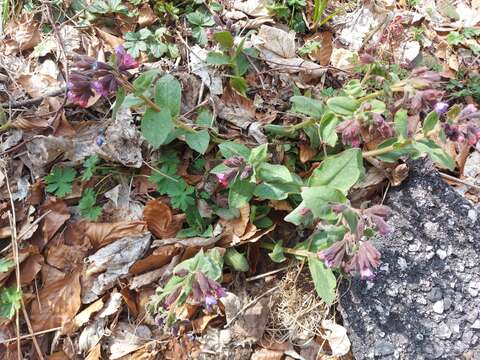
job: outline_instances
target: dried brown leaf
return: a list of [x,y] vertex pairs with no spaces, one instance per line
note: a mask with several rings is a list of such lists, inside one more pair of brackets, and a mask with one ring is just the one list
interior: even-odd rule
[[45,213],[50,212],[43,218],[41,227],[43,235],[43,245],[46,245],[48,242],[63,225],[70,217],[70,213],[66,204],[65,201],[59,199],[53,198],[49,198],[40,208],[40,215],[47,214]]
[[12,17],[10,22],[7,26],[6,31],[7,36],[5,42],[5,55],[14,54],[20,51],[23,51],[31,49],[41,42],[41,34],[39,28],[40,24],[34,20],[33,16],[25,15],[19,18]]
[[300,143],[299,146],[299,156],[301,163],[305,163],[311,160],[317,154],[317,150],[312,148],[308,144],[304,143]]
[[130,274],[136,275],[159,268],[169,263],[173,256],[179,253],[181,249],[173,245],[165,245],[167,246],[162,246],[154,250],[152,254],[136,262],[130,269]]
[[80,279],[80,272],[78,271],[67,276],[63,279],[59,280],[48,285],[41,289],[38,295],[38,301],[33,301],[32,304],[30,318],[34,331],[40,331],[60,326],[62,326],[73,319],[81,305],[80,296],[81,292]]
[[138,11],[139,11],[138,19],[138,23],[140,27],[143,27],[151,25],[156,22],[158,18],[148,4],[143,4],[145,5],[142,5]]
[[149,200],[146,205],[143,211],[144,220],[146,221],[148,229],[158,238],[162,238],[162,237],[166,230],[171,224],[173,219],[172,211],[168,205],[159,200],[155,199],[156,200]]
[[147,225],[145,221],[132,221],[130,222],[102,223],[85,222],[85,236],[89,239],[92,246],[96,249],[102,247],[122,238],[130,236],[134,236],[146,233],[147,231]]
[[44,259],[42,255],[38,254],[35,254],[26,259],[20,266],[20,275],[21,285],[26,285],[32,282],[40,271],[44,263]]

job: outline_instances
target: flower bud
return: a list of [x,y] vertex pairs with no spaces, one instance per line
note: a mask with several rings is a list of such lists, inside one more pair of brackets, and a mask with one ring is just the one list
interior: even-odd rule
[[234,156],[230,158],[223,161],[225,162],[222,163],[228,167],[233,168],[237,168],[241,166],[245,163],[245,159],[241,156]]
[[245,180],[251,176],[253,172],[253,170],[252,166],[248,165],[243,169],[243,170],[240,175],[240,179],[243,180]]
[[439,102],[435,104],[434,111],[440,116],[446,113],[449,107],[448,103],[444,102]]

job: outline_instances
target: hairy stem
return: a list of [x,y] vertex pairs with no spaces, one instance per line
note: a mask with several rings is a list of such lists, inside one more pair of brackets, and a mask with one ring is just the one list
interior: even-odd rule
[[[284,253],[285,253],[297,256],[308,257],[312,256],[316,258],[317,254],[309,251],[296,249],[288,248],[283,247],[282,249]],[[259,247],[269,250],[273,250],[275,245],[275,244],[268,243],[262,242]]]

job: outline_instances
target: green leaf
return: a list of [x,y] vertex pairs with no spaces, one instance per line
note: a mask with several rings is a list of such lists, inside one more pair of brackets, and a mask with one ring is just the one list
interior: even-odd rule
[[181,102],[181,93],[182,91],[180,82],[170,74],[166,74],[159,79],[156,84],[155,91],[155,103],[162,109],[169,109],[172,119],[178,116],[180,112]]
[[152,146],[156,149],[158,148],[163,144],[175,127],[169,109],[165,107],[159,113],[149,107],[145,112],[141,124],[141,131],[143,135]]
[[336,279],[331,269],[325,267],[325,265],[318,259],[314,257],[309,257],[308,260],[309,268],[315,288],[317,293],[320,297],[327,305],[332,305],[336,297]]
[[408,138],[408,115],[407,110],[403,109],[399,109],[395,114],[394,121],[394,125],[395,129],[400,141]]
[[171,198],[171,203],[173,208],[177,209],[181,209],[183,211],[187,211],[188,208],[195,205],[195,200],[193,196],[194,192],[194,188],[192,186],[188,186],[184,181],[179,183],[180,185],[169,191],[168,194]]
[[156,58],[161,58],[168,50],[168,46],[165,44],[161,42],[156,42],[158,43],[149,44],[149,51],[152,56]]
[[319,167],[314,170],[308,181],[309,186],[322,186],[327,185],[333,188],[339,189],[342,193],[347,194],[348,190],[363,176],[364,172],[363,160],[361,150],[356,148],[354,149],[348,149],[337,155],[326,158]]
[[153,81],[160,72],[160,70],[158,69],[153,69],[147,71],[143,73],[137,78],[134,80],[132,84],[135,90],[136,95],[137,94],[143,94],[151,85]]
[[84,217],[92,221],[96,221],[101,214],[102,210],[101,206],[96,206],[96,194],[92,188],[88,188],[83,191],[82,197],[79,202],[79,206],[80,214]]
[[247,84],[246,80],[243,77],[239,76],[232,76],[229,81],[231,86],[235,90],[240,94],[244,96],[246,95],[246,91],[248,87]]
[[363,96],[366,94],[364,90],[363,91],[361,83],[359,80],[355,79],[354,80],[350,80],[344,88],[345,93],[351,97],[358,98]]
[[229,190],[228,201],[230,207],[235,208],[240,208],[249,202],[253,195],[253,192],[255,188],[255,183],[243,180],[237,180],[230,186]]
[[360,104],[358,101],[353,99],[349,97],[334,97],[327,100],[327,105],[330,110],[337,114],[346,116],[351,115],[359,108]]
[[315,119],[320,119],[324,111],[324,107],[321,101],[307,97],[303,96],[293,96],[290,100],[292,104],[292,111],[303,114],[307,115]]
[[290,184],[292,183],[301,185],[302,183],[301,179],[295,174],[292,174],[286,166],[266,163],[264,163],[259,166],[257,170],[257,174],[263,181],[271,183]]
[[257,228],[264,229],[271,227],[273,225],[273,221],[268,217],[264,217],[257,220],[253,221],[254,224]]
[[248,149],[245,145],[233,142],[224,142],[219,145],[219,149],[222,156],[226,159],[227,159],[234,156],[241,156],[247,159],[250,155],[250,149]]
[[321,141],[329,146],[334,147],[338,140],[338,136],[336,132],[336,127],[339,121],[335,114],[331,112],[327,112],[321,117],[319,132]]
[[72,185],[76,175],[76,171],[72,168],[66,167],[55,167],[49,175],[44,178],[47,184],[46,190],[49,192],[54,194],[59,197],[63,197],[72,191]]
[[214,33],[213,37],[224,49],[228,49],[232,48],[234,44],[234,40],[232,34],[228,31],[220,31],[222,32],[218,32]]
[[234,247],[231,247],[227,249],[227,250],[224,257],[225,263],[233,268],[235,271],[246,272],[248,271],[250,267],[246,258],[245,255],[237,251]]
[[306,225],[310,223],[313,219],[313,217],[311,213],[307,214],[306,216],[304,212],[307,208],[304,201],[302,201],[299,205],[284,218],[284,220],[298,226],[302,225]]
[[0,318],[10,319],[15,315],[16,311],[20,309],[21,303],[22,295],[21,291],[13,287],[5,288],[1,289],[0,294]]
[[427,134],[434,129],[439,120],[439,117],[436,111],[431,111],[426,117],[424,120],[423,125],[423,130],[424,134]]
[[208,130],[204,129],[200,130],[195,133],[187,133],[185,136],[185,140],[189,147],[194,150],[203,155],[207,151],[210,140],[210,136]]
[[428,139],[422,139],[412,143],[412,146],[420,152],[420,153],[428,155],[431,159],[442,167],[446,168],[450,170],[454,170],[456,166],[455,161],[439,146],[433,141]]
[[346,199],[345,195],[337,189],[329,186],[315,186],[311,187],[307,187],[303,188],[301,193],[305,207],[311,210],[314,216],[319,218],[326,219],[336,218],[333,214],[330,207],[332,203],[345,203]]
[[279,241],[275,243],[274,248],[270,254],[268,254],[271,260],[276,263],[280,263],[285,261],[286,259],[286,257],[284,255],[283,244],[282,240],[279,240]]
[[222,53],[218,52],[209,52],[206,59],[206,63],[210,65],[222,66],[223,65],[230,65],[231,61],[230,57]]
[[83,174],[81,178],[82,181],[87,181],[91,179],[95,173],[96,171],[96,167],[100,162],[100,157],[96,154],[92,155],[86,159],[83,165],[84,169]]
[[289,195],[289,193],[298,193],[300,190],[300,185],[292,183],[290,184],[276,183],[272,183],[264,182],[257,185],[254,191],[254,195],[262,199],[275,200],[282,200],[286,199]]
[[376,99],[372,99],[366,102],[366,103],[370,104],[373,107],[368,111],[371,112],[381,114],[383,114],[386,110],[386,104],[383,102]]
[[0,259],[0,273],[4,273],[9,271],[15,264],[12,260],[4,258]]
[[250,155],[247,161],[250,165],[255,167],[266,161],[267,161],[268,157],[268,145],[269,144],[265,143],[251,150]]

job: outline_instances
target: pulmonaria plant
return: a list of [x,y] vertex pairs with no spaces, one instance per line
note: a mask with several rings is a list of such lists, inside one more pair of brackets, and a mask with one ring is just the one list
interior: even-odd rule
[[206,252],[202,250],[196,254],[193,258],[183,261],[174,268],[173,275],[162,289],[157,289],[157,293],[153,296],[149,305],[149,311],[154,314],[158,314],[158,319],[170,326],[178,320],[184,320],[176,317],[179,309],[187,304],[199,306],[207,312],[214,311],[219,299],[226,295],[226,289],[221,286],[220,282],[222,278],[223,258],[218,249],[214,248]]
[[381,235],[387,235],[392,231],[391,227],[387,224],[386,219],[390,216],[391,212],[389,207],[382,205],[375,205],[366,209],[356,209],[344,204],[334,204],[331,209],[336,213],[342,214],[342,221],[350,230],[342,240],[338,241],[328,248],[318,252],[319,259],[323,261],[328,268],[339,268],[352,275],[359,274],[362,279],[370,279],[374,277],[374,270],[380,263],[380,253],[371,242],[366,239],[367,235],[371,235],[374,228]]
[[74,65],[75,69],[71,71],[68,84],[67,84],[69,100],[83,107],[87,106],[90,99],[97,93],[105,97],[115,94],[119,87],[126,82],[123,79],[129,76],[128,70],[138,67],[139,63],[129,54],[125,50],[122,46],[117,46],[111,60],[113,60],[111,65],[88,56],[78,56]]
[[238,176],[240,180],[246,180],[252,175],[253,171],[253,166],[246,164],[245,158],[241,156],[234,156],[226,160],[222,163],[229,168],[227,171],[216,174],[218,182],[224,187],[228,187],[229,184]]
[[[480,139],[480,112],[473,104],[469,104],[464,109],[460,111],[459,108],[453,108],[447,113],[445,109],[442,114],[447,114],[447,119],[441,125],[446,138],[454,142],[463,143],[466,141],[468,145],[475,145]],[[437,104],[435,107],[435,111],[437,111]]]

